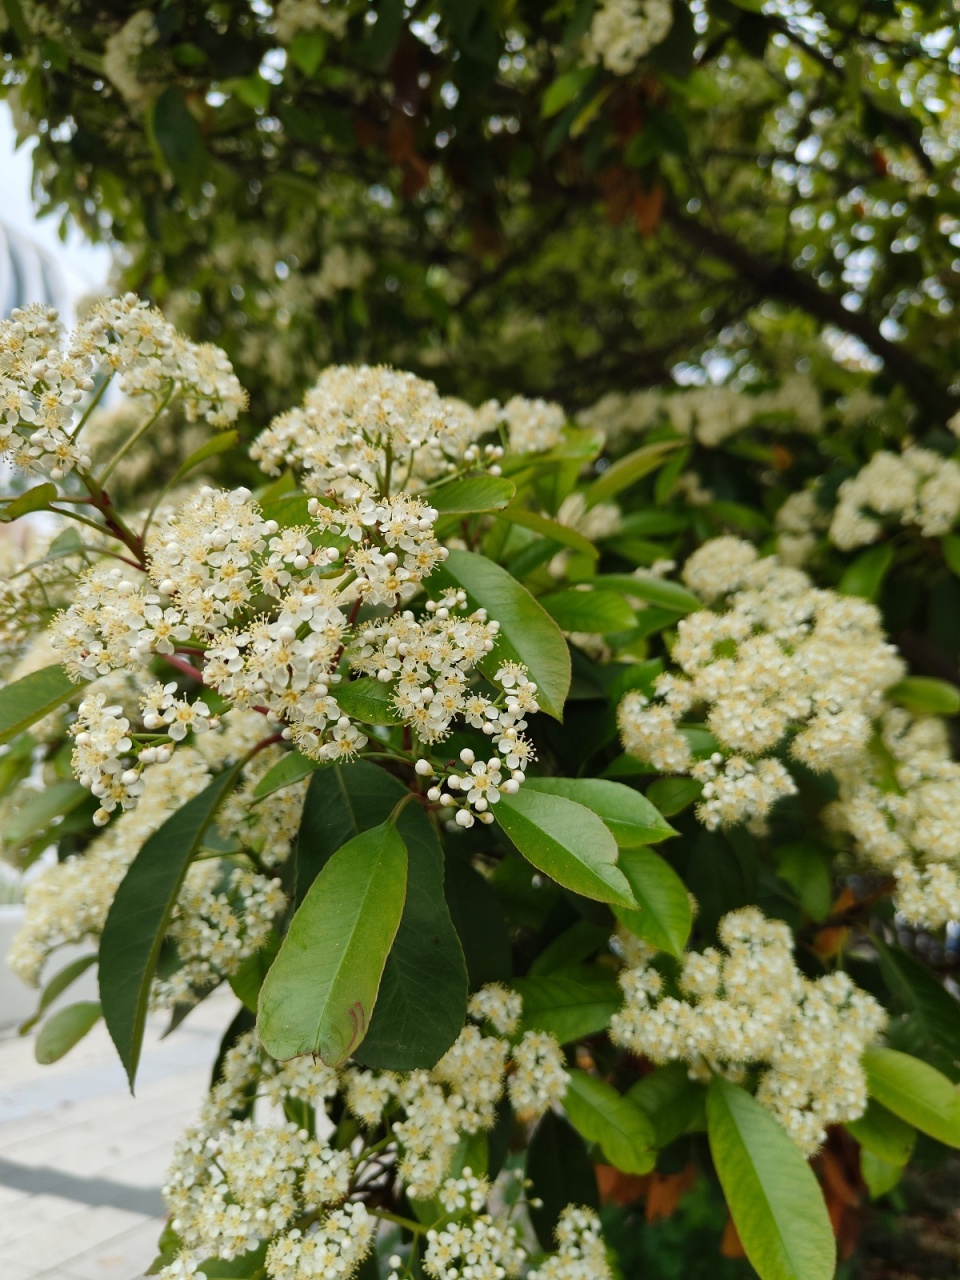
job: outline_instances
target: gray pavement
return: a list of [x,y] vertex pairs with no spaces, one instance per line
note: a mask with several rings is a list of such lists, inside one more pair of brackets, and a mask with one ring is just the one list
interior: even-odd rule
[[163,1222],[161,1187],[177,1135],[197,1114],[221,1036],[237,1005],[228,989],[199,1006],[168,1040],[160,1040],[166,1019],[150,1019],[135,1097],[131,1097],[119,1061],[101,1022],[63,1061],[42,1068],[34,1061],[32,1040],[6,1034],[0,1041],[0,1280],[135,1280],[152,1261]]

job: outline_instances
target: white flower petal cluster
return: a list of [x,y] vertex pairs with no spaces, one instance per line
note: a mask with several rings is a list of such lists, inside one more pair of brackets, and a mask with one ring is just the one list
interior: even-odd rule
[[885,522],[917,527],[925,537],[938,537],[950,531],[960,514],[960,463],[931,450],[910,445],[900,455],[885,450],[875,453],[857,475],[841,483],[829,534],[831,541],[843,551],[873,543],[883,534]]
[[508,1082],[508,1091],[511,1103],[520,1118],[527,1121],[539,1118],[554,1105],[562,1102],[567,1090],[569,1079],[562,1050],[553,1035],[545,1032],[527,1031],[513,1050],[514,1071]]
[[510,453],[521,454],[546,452],[561,444],[567,415],[561,405],[538,398],[533,400],[516,394],[503,404],[495,400],[488,401],[476,411],[485,431],[498,428],[505,432]]
[[613,1280],[614,1274],[607,1257],[602,1234],[602,1227],[598,1215],[591,1209],[570,1204],[561,1213],[555,1232],[558,1247],[557,1252],[546,1259],[541,1266],[530,1272],[527,1280]]
[[424,1271],[435,1280],[461,1280],[465,1277],[475,1280],[501,1280],[508,1276],[519,1276],[527,1255],[519,1246],[517,1229],[513,1224],[496,1221],[488,1215],[479,1215],[470,1222],[454,1223],[439,1230],[435,1229],[428,1231],[423,1263]]
[[351,485],[385,494],[396,488],[410,489],[410,480],[429,481],[459,467],[463,453],[479,435],[483,425],[465,402],[441,397],[434,384],[411,374],[383,366],[332,366],[323,371],[315,385],[305,395],[303,406],[278,416],[255,440],[250,455],[269,474],[276,475],[289,466],[301,471],[306,491],[319,495],[331,488],[340,491]]
[[90,455],[74,434],[83,401],[99,379],[117,375],[121,389],[130,397],[143,398],[157,411],[177,395],[190,422],[201,419],[218,428],[234,422],[247,400],[224,353],[213,346],[193,344],[178,334],[162,315],[130,293],[122,298],[98,304],[64,343],[57,311],[37,305],[13,312],[0,326],[0,458],[25,472],[44,474],[57,481],[73,469],[90,467]]
[[[687,585],[715,605],[712,610],[692,613],[679,622],[672,657],[680,671],[663,673],[656,681],[654,701],[634,690],[620,704],[618,717],[625,750],[666,772],[686,773],[705,783],[697,815],[710,828],[764,818],[776,801],[796,789],[788,768],[774,753],[784,751],[813,770],[835,769],[856,762],[868,748],[875,719],[884,711],[884,691],[905,675],[905,665],[883,635],[878,611],[865,601],[816,588],[802,571],[782,565],[775,557],[760,558],[753,545],[729,536],[707,542],[687,561],[682,575]],[[696,760],[680,723],[692,713],[700,715],[718,745],[707,759]]]
[[809,558],[816,544],[818,534],[826,531],[830,523],[830,514],[818,503],[814,489],[809,488],[790,494],[776,513],[775,526],[777,533],[777,555],[783,564],[800,568]]
[[651,50],[665,39],[673,23],[672,7],[668,0],[602,0],[600,7],[595,11],[590,28],[584,42],[585,56],[588,63],[602,61],[605,67],[614,74],[624,76],[633,72],[639,63]]
[[739,1081],[759,1067],[756,1097],[771,1111],[806,1155],[815,1152],[825,1139],[826,1126],[858,1118],[867,1106],[867,1085],[861,1062],[863,1051],[882,1030],[887,1016],[880,1005],[839,970],[814,981],[802,976],[793,959],[793,934],[784,922],[766,919],[758,909],[750,907],[725,915],[717,929],[723,950],[712,948],[686,955],[680,981],[681,997],[664,994],[662,977],[642,954],[619,975],[626,1003],[611,1021],[610,1034],[616,1042],[656,1063],[686,1061],[692,1077],[706,1080],[713,1071]]
[[881,720],[875,748],[853,767],[835,770],[840,794],[824,815],[835,830],[851,835],[862,858],[896,877],[894,902],[905,919],[916,927],[937,928],[960,917],[960,763],[953,759],[945,722],[933,716],[914,718],[906,710],[898,707],[888,709]]
[[155,86],[141,78],[140,60],[144,50],[156,42],[160,35],[151,9],[139,9],[119,29],[108,36],[104,44],[103,71],[107,78],[119,92],[129,106],[141,108],[152,98]]
[[325,0],[279,0],[273,14],[273,31],[279,44],[288,45],[300,32],[323,31],[340,39],[345,33],[349,12],[335,1]]

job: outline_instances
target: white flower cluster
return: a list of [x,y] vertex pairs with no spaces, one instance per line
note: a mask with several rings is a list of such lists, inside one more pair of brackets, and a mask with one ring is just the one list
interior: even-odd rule
[[615,446],[631,435],[645,431],[660,423],[669,422],[678,433],[692,437],[705,447],[717,447],[729,438],[754,424],[787,425],[794,430],[814,435],[821,430],[823,419],[822,405],[816,385],[806,376],[794,374],[784,378],[780,386],[763,392],[750,393],[727,386],[710,386],[686,388],[665,393],[659,390],[644,390],[632,393],[609,393],[588,409],[578,413],[578,423],[583,427],[603,432],[609,446]]
[[505,430],[509,449],[513,453],[519,454],[547,452],[561,444],[563,428],[566,422],[566,413],[560,404],[539,399],[530,399],[519,395],[511,397],[503,406],[496,400],[487,401],[476,413],[485,431],[496,427]]
[[329,0],[278,0],[273,17],[273,31],[280,45],[288,45],[300,32],[324,31],[340,39],[344,34],[349,14],[346,9]]
[[590,28],[584,42],[586,61],[591,64],[601,60],[608,70],[617,75],[625,76],[633,72],[638,64],[651,50],[665,39],[673,23],[673,14],[670,0],[602,0],[600,7],[595,11]]
[[611,1038],[655,1063],[686,1061],[693,1079],[707,1080],[713,1071],[739,1082],[758,1067],[757,1099],[768,1108],[806,1154],[813,1154],[825,1140],[826,1126],[859,1118],[867,1106],[867,1084],[861,1062],[863,1051],[883,1029],[886,1016],[881,1006],[840,970],[816,980],[806,979],[793,962],[793,936],[787,924],[767,918],[750,906],[722,918],[718,931],[723,950],[712,948],[686,954],[680,979],[681,998],[664,994],[662,975],[649,963],[652,953],[641,944],[632,946],[634,963],[620,974],[626,1003],[611,1021]]
[[[439,1280],[476,1276],[478,1280],[520,1274],[530,1261],[512,1224],[490,1216],[491,1184],[467,1168],[451,1175],[450,1166],[462,1136],[492,1128],[508,1071],[510,1092],[525,1101],[524,1118],[530,1120],[562,1100],[568,1084],[559,1044],[545,1033],[526,1033],[512,1053],[508,1041],[471,1023],[432,1071],[376,1072],[349,1066],[338,1072],[306,1056],[281,1065],[265,1055],[253,1030],[227,1050],[217,1082],[197,1122],[180,1138],[163,1192],[182,1250],[159,1275],[168,1280],[191,1274],[204,1258],[233,1259],[269,1240],[264,1266],[269,1280],[309,1280],[351,1276],[372,1246],[376,1219],[364,1206],[364,1191],[399,1178],[412,1199],[438,1198],[441,1214],[426,1232],[422,1263],[426,1274]],[[596,1216],[570,1205],[557,1228],[558,1250],[535,1274],[545,1280],[605,1280],[608,1276]],[[470,1014],[509,1035],[520,1016],[520,997],[506,988],[491,984],[472,997]],[[327,1102],[339,1095],[370,1135],[370,1151],[362,1139],[341,1150],[317,1135],[332,1133]],[[316,1109],[312,1129],[277,1120],[277,1111],[294,1101]],[[589,1261],[598,1266],[592,1273],[582,1269]],[[258,1108],[269,1108],[262,1121]]]
[[777,557],[785,564],[800,568],[808,559],[814,550],[818,534],[826,531],[830,523],[829,513],[819,504],[814,489],[808,488],[789,495],[776,513],[775,526],[777,533]]
[[[138,808],[121,815],[78,856],[46,867],[27,888],[25,920],[13,944],[9,963],[25,983],[38,984],[50,953],[61,945],[98,939],[116,890],[144,841],[177,809],[210,782],[212,773],[242,754],[264,733],[262,716],[231,712],[224,716],[222,728],[163,761],[148,764],[140,775]],[[153,986],[152,999],[156,1005],[170,1006],[194,999],[194,994],[236,970],[241,962],[261,946],[286,902],[278,882],[251,870],[240,858],[212,859],[192,864],[178,899],[168,935],[177,942],[180,967]],[[306,784],[298,784],[295,797],[290,790],[266,798],[255,807],[224,807],[218,819],[219,827],[245,848],[260,848],[269,840],[275,862],[283,859],[300,823],[297,805]],[[244,783],[252,786],[265,764],[257,759]]]
[[332,366],[323,371],[316,383],[306,394],[302,407],[278,416],[254,441],[250,455],[268,474],[277,475],[287,466],[302,472],[304,488],[318,496],[331,488],[390,494],[395,488],[409,489],[411,480],[421,483],[457,469],[465,452],[481,431],[475,412],[465,403],[440,396],[435,385],[412,374],[381,366]]
[[840,797],[826,810],[826,819],[835,830],[852,835],[860,854],[870,863],[896,877],[895,903],[899,912],[912,925],[934,929],[960,917],[960,764],[953,759],[945,723],[934,716],[915,718],[902,708],[889,708],[881,719],[877,746],[853,766],[836,770]]
[[131,107],[141,108],[151,99],[153,86],[141,76],[140,60],[144,50],[157,41],[159,32],[151,9],[139,9],[119,29],[108,36],[105,42],[102,65],[104,74]]
[[848,550],[874,542],[883,534],[884,521],[917,527],[925,537],[938,537],[950,531],[960,514],[960,463],[931,450],[910,445],[900,454],[878,451],[857,474],[841,484],[829,534],[831,541],[842,550]]
[[[692,613],[679,622],[672,657],[680,673],[666,672],[655,681],[655,702],[635,691],[628,694],[619,707],[619,725],[626,750],[665,772],[687,773],[705,783],[697,814],[708,828],[764,817],[780,797],[796,789],[786,765],[772,753],[788,748],[790,756],[817,771],[858,762],[870,742],[874,721],[884,709],[884,691],[905,674],[904,664],[883,634],[878,611],[866,601],[815,588],[804,572],[781,565],[775,557],[760,558],[752,545],[729,536],[709,541],[689,558],[682,573],[687,586],[716,605],[715,610]],[[679,721],[698,709],[718,746],[707,759],[697,760]]]
[[99,304],[63,344],[57,311],[37,305],[13,312],[8,320],[0,322],[0,458],[25,472],[46,474],[55,481],[76,467],[88,468],[91,458],[75,435],[77,410],[98,379],[118,374],[120,388],[129,396],[146,398],[157,411],[176,394],[190,422],[202,418],[217,427],[233,423],[247,400],[223,352],[212,346],[189,343],[157,312],[129,293],[120,299]]

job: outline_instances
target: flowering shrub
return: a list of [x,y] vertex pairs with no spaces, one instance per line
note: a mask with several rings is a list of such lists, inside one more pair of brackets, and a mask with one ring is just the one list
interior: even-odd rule
[[[472,407],[417,376],[384,367],[330,366],[302,401],[238,444],[245,396],[224,354],[184,340],[158,312],[131,295],[98,306],[68,336],[42,307],[18,312],[0,326],[0,439],[12,482],[2,518],[23,521],[0,604],[5,684],[0,694],[5,853],[26,865],[54,845],[58,856],[32,876],[11,963],[41,994],[38,1056],[61,1057],[102,1017],[133,1085],[148,1011],[169,1009],[174,1024],[224,983],[237,999],[209,1096],[178,1143],[164,1193],[169,1212],[155,1273],[281,1280],[335,1276],[613,1280],[619,1265],[605,1241],[600,1189],[691,1161],[716,1173],[744,1252],[764,1280],[825,1280],[834,1272],[832,1152],[853,1149],[872,1195],[894,1187],[916,1137],[960,1147],[959,1040],[954,999],[906,942],[925,929],[926,951],[960,911],[960,774],[941,712],[960,707],[952,686],[911,672],[873,598],[889,565],[853,561],[838,577],[828,557],[879,541],[893,516],[910,536],[951,538],[955,460],[911,445],[901,456],[880,450],[837,489],[833,516],[810,487],[781,497],[781,518],[751,540],[728,533],[738,509],[710,494],[694,464],[752,427],[751,407],[733,393],[646,397],[642,413],[610,398],[571,424],[560,405],[513,396]],[[589,36],[607,64],[666,34],[656,5],[605,5]],[[47,1008],[92,964],[98,965],[100,1001]],[[815,397],[770,392],[763,409],[795,407],[801,435],[816,430]],[[137,457],[155,436],[183,431],[195,448],[172,445],[150,472]],[[276,22],[325,24],[332,13],[284,3]],[[82,959],[50,974],[58,947],[86,944]],[[246,486],[214,482],[225,458],[251,478]],[[888,469],[905,480],[893,498],[877,480]]]

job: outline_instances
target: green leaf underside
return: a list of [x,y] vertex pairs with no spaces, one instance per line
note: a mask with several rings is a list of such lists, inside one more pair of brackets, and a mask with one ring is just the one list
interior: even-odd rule
[[345,715],[366,724],[388,726],[400,723],[401,718],[393,704],[393,690],[391,686],[371,677],[363,677],[341,684],[335,691],[338,704]]
[[591,810],[563,796],[522,788],[514,795],[504,794],[494,810],[498,822],[522,855],[533,865],[564,887],[593,900],[629,907],[637,906],[623,872],[617,866],[618,848],[612,833]]
[[817,1180],[798,1148],[773,1116],[743,1089],[715,1076],[707,1094],[708,1135],[711,1154],[735,1227],[749,1260],[762,1280],[831,1280],[835,1266],[835,1242],[827,1211]]
[[95,1001],[85,1001],[68,1006],[51,1015],[39,1030],[35,1045],[36,1062],[46,1065],[59,1060],[92,1029],[101,1016],[101,1004]]
[[267,1051],[280,1060],[314,1052],[329,1066],[339,1065],[358,1047],[366,1033],[380,987],[384,966],[398,929],[404,905],[407,877],[407,849],[395,826],[389,820],[354,837],[336,851],[316,877],[291,922],[276,959],[261,988],[257,1029]]
[[682,880],[663,858],[647,847],[621,850],[619,865],[629,884],[639,906],[638,910],[615,907],[617,918],[638,937],[678,958],[682,957],[692,924],[692,911],[689,894]]
[[[460,1033],[465,1015],[467,980],[463,950],[443,895],[443,857],[435,831],[423,811],[408,805],[401,811],[397,824],[409,855],[406,899],[400,925],[385,966],[379,994],[360,1057],[371,1065],[375,1059],[398,1069],[432,1066]],[[333,765],[310,781],[298,838],[298,901],[302,900],[312,880],[340,845],[387,818],[407,792],[399,780],[371,763],[362,761],[344,765]]]
[[598,590],[570,590],[559,591],[540,597],[540,603],[563,630],[577,632],[598,632],[604,634],[629,630],[636,622],[635,614],[622,596],[612,591]]
[[960,1093],[947,1077],[928,1064],[907,1054],[871,1045],[863,1054],[863,1063],[867,1076],[869,1093],[887,1109],[922,1132],[951,1147],[960,1147]]
[[447,483],[424,495],[425,500],[441,514],[470,514],[504,509],[513,498],[517,488],[513,482],[502,477],[482,475],[473,475]]
[[651,1148],[654,1142],[654,1130],[646,1115],[637,1104],[619,1093],[610,1085],[580,1070],[572,1070],[569,1074],[569,1082],[563,1105],[570,1121],[584,1138],[599,1145],[608,1162],[625,1173],[640,1174],[649,1172],[654,1166],[655,1156]]
[[611,1018],[623,1005],[622,991],[612,972],[597,966],[581,965],[568,967],[546,975],[536,975],[513,979],[512,983],[523,999],[522,1024],[525,1030],[538,1030],[552,1033],[562,1045],[604,1031]]
[[527,779],[524,785],[525,789],[563,796],[588,808],[598,815],[611,832],[620,848],[629,848],[656,843],[677,834],[647,797],[631,787],[609,780],[590,778],[537,777]]
[[206,788],[169,817],[141,847],[117,891],[106,919],[100,945],[99,985],[105,1021],[133,1088],[140,1055],[151,986],[161,946],[186,872],[218,810],[240,774],[238,765],[220,774]]
[[542,710],[560,720],[571,679],[570,655],[560,629],[526,588],[506,571],[483,556],[455,549],[431,575],[430,590],[435,595],[444,587],[463,588],[472,608],[483,607],[501,624],[498,639],[493,651],[480,660],[479,667],[491,678],[504,661],[523,662],[538,687],[537,697]]
[[81,689],[86,682],[75,683],[71,681],[60,664],[55,663],[25,676],[5,686],[0,692],[0,745],[7,743],[35,722],[55,710]]

